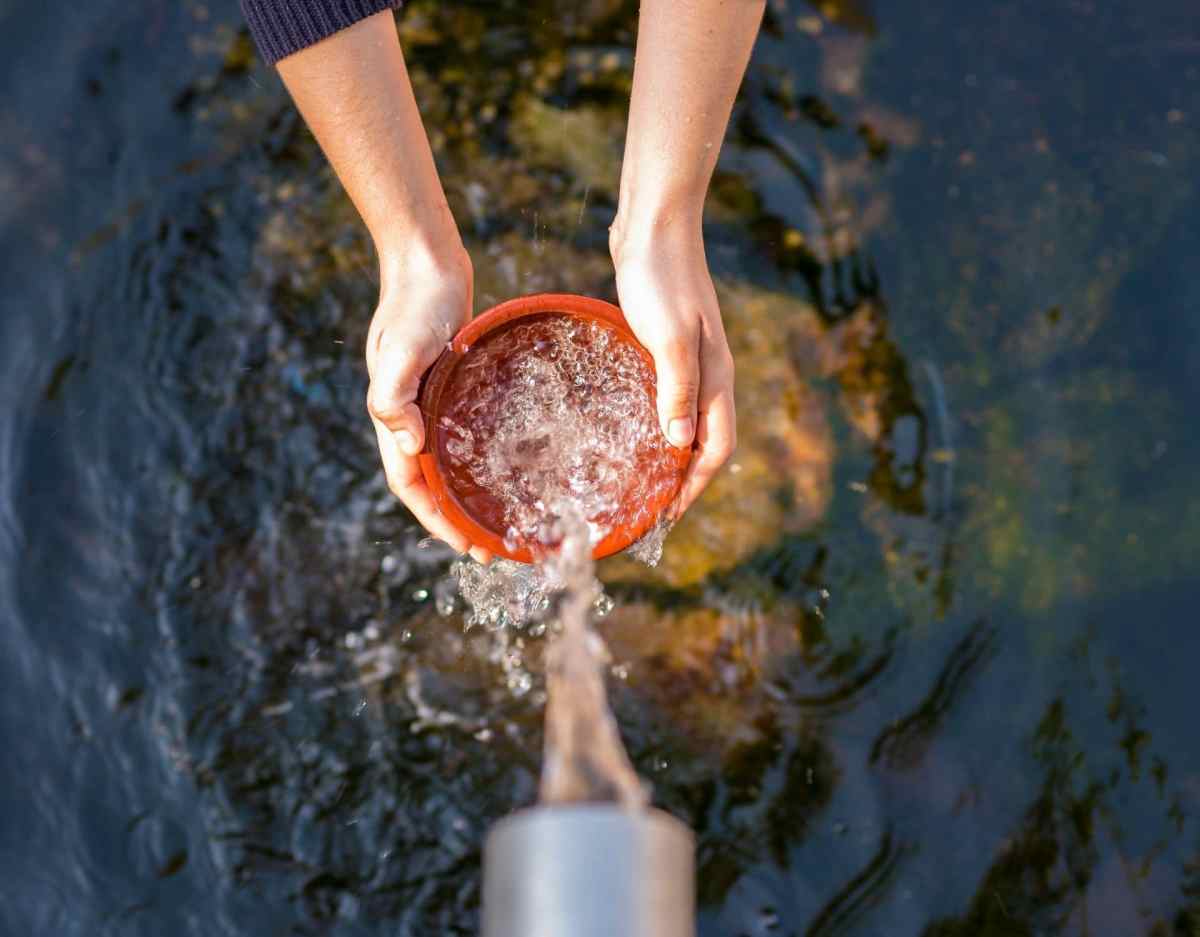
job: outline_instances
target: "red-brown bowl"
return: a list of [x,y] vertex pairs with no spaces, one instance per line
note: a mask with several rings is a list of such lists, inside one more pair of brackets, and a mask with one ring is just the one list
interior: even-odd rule
[[[526,544],[511,548],[505,544],[504,533],[489,526],[481,516],[469,510],[454,488],[452,478],[442,465],[439,423],[443,408],[443,397],[455,368],[483,336],[519,318],[549,313],[564,314],[581,319],[601,322],[611,327],[618,337],[634,346],[653,372],[653,358],[637,341],[618,307],[596,299],[572,294],[540,294],[511,299],[479,315],[463,327],[423,378],[418,400],[425,422],[425,446],[418,458],[423,475],[443,516],[475,546],[484,548],[496,555],[527,563],[536,559]],[[593,557],[601,558],[621,551],[645,535],[677,496],[693,450],[672,448],[674,478],[672,484],[662,488],[658,501],[635,512],[636,522],[617,525],[594,546]]]

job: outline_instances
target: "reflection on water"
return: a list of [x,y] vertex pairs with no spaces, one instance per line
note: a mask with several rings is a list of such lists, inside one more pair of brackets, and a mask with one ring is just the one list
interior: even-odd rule
[[[1189,426],[1200,362],[1196,280],[1200,73],[1194,12],[1187,3],[926,4],[919,15],[881,3],[798,3],[773,1],[709,200],[709,252],[738,365],[739,453],[672,535],[656,571],[617,557],[599,570],[617,604],[605,621],[617,718],[639,775],[699,836],[701,935],[1200,934],[1200,751],[1192,725],[1200,450]],[[541,746],[543,632],[464,625],[441,552],[419,548],[421,532],[385,489],[363,413],[362,345],[376,290],[373,257],[349,206],[274,78],[253,59],[232,3],[97,5],[65,23],[48,13],[5,14],[9,97],[0,106],[0,256],[7,286],[0,326],[0,596],[4,633],[3,874],[14,934],[472,933],[477,925],[479,845],[490,822],[535,799]],[[474,258],[481,306],[520,292],[560,289],[613,297],[605,237],[615,203],[635,4],[409,2],[399,25],[451,200]]]

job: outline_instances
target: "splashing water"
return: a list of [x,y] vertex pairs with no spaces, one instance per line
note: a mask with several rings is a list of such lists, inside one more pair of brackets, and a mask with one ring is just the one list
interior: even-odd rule
[[435,439],[453,488],[467,508],[493,530],[503,531],[508,548],[528,547],[536,554],[553,545],[554,521],[567,505],[586,521],[592,545],[619,527],[645,527],[648,514],[676,482],[676,456],[659,429],[653,397],[654,373],[637,349],[604,323],[550,313],[526,318],[488,334],[473,346],[454,372]]
[[632,558],[649,567],[656,567],[661,560],[666,539],[674,524],[675,519],[673,511],[669,510],[664,512],[655,525],[648,530],[642,537],[628,548],[627,552]]
[[547,698],[545,751],[539,798],[544,802],[557,803],[611,799],[630,808],[644,807],[649,797],[645,786],[638,777],[621,742],[616,722],[607,703],[604,674],[609,662],[608,651],[599,635],[590,627],[589,613],[601,593],[595,577],[587,526],[579,515],[566,514],[559,522],[561,529],[560,548],[544,563],[564,589],[559,618],[560,630],[547,652]]
[[[636,773],[622,745],[616,723],[607,703],[604,675],[610,661],[606,646],[590,623],[612,607],[595,575],[591,530],[577,509],[566,505],[557,517],[544,521],[545,531],[557,546],[534,565],[498,559],[487,567],[465,558],[454,565],[460,593],[468,606],[467,627],[481,626],[505,636],[522,631],[539,637],[550,617],[552,636],[545,658],[547,699],[544,762],[539,798],[544,802],[614,801],[631,809],[646,806],[649,791]],[[500,661],[510,689],[519,696],[528,691],[531,679],[520,654],[502,654]]]
[[[664,485],[673,484],[674,462],[655,415],[652,371],[635,349],[602,324],[551,315],[512,325],[498,343],[474,347],[456,373],[451,404],[439,428],[439,443],[459,495],[506,534],[507,546],[528,545],[539,560],[534,566],[499,560],[487,567],[463,559],[455,567],[461,594],[470,607],[466,624],[501,632],[539,629],[552,619],[552,637],[545,656],[547,700],[545,755],[540,795],[543,802],[615,801],[632,809],[646,805],[648,793],[625,752],[606,697],[607,649],[590,620],[611,605],[595,576],[593,548],[618,525],[642,520]],[[659,522],[643,540],[635,554],[645,562],[656,563],[669,525]],[[508,680],[526,686],[515,669]]]

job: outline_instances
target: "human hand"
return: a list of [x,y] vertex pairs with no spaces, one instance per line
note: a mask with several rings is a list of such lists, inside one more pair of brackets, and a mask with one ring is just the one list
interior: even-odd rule
[[641,0],[630,109],[621,170],[617,217],[610,233],[610,247],[616,268],[619,299],[633,331],[654,357],[658,382],[657,408],[664,432],[675,445],[697,445],[676,508],[687,510],[735,448],[734,369],[704,251],[702,229],[704,203],[736,95],[764,12],[765,0]]
[[405,262],[390,269],[385,262],[379,304],[369,329],[366,354],[370,383],[367,406],[375,429],[389,489],[399,498],[428,532],[461,554],[469,552],[478,562],[487,563],[493,558],[487,550],[475,546],[442,515],[423,476],[417,457],[424,444],[424,420],[416,401],[422,375],[432,365],[451,338],[471,317],[473,273],[468,255],[461,249],[448,261]]
[[475,548],[442,516],[422,475],[417,457],[424,443],[424,423],[416,402],[421,376],[471,314],[472,269],[444,194],[405,65],[392,12],[384,10],[279,61],[279,73],[366,224],[380,258],[381,297],[368,334],[366,357],[371,381],[368,402],[389,487],[432,535],[486,563],[489,552]]
[[734,364],[722,323],[717,299],[706,260],[699,227],[668,227],[645,233],[624,229],[618,221],[611,230],[610,241],[621,307],[633,332],[654,358],[657,375],[657,407],[662,430],[672,444],[683,447],[698,443],[676,505],[679,513],[688,509],[735,450],[736,438],[734,391]]

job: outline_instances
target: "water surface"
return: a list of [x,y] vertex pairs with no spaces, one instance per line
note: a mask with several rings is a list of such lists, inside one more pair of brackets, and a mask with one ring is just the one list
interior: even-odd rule
[[[656,572],[619,559],[600,569],[618,605],[602,624],[616,659],[612,692],[625,741],[654,798],[699,832],[701,935],[1191,935],[1200,933],[1200,745],[1194,728],[1200,540],[1200,444],[1193,429],[1200,371],[1200,198],[1200,28],[1191,2],[830,2],[772,2],[708,205],[709,250],[739,368],[740,448],[733,465],[673,534]],[[365,414],[361,350],[377,282],[361,227],[271,73],[253,59],[233,3],[103,1],[62,9],[1,3],[0,198],[0,642],[1,930],[11,935],[474,934],[478,918],[480,844],[490,823],[535,799],[541,748],[541,634],[464,631],[439,552],[419,549],[420,531],[385,490]],[[475,260],[480,307],[519,292],[559,289],[614,296],[604,244],[613,212],[634,22],[633,3],[411,2],[400,20],[405,47],[456,214]]]

